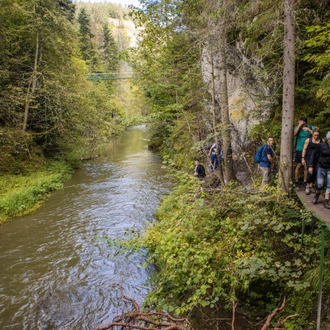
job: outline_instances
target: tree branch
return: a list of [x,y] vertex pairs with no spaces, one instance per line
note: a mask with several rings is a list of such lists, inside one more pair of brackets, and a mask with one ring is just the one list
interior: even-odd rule
[[284,297],[282,304],[279,308],[275,308],[272,313],[268,316],[266,322],[263,326],[261,330],[266,330],[270,327],[272,319],[273,319],[276,314],[280,311],[284,309],[286,302],[286,298]]

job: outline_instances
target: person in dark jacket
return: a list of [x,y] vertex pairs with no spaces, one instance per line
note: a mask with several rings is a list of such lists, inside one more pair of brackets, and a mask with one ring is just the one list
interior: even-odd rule
[[326,141],[319,144],[317,146],[312,154],[310,159],[310,163],[308,171],[312,174],[314,170],[313,165],[314,161],[317,162],[317,169],[316,180],[317,184],[316,188],[316,192],[312,201],[313,204],[317,204],[320,195],[320,191],[324,185],[325,179],[327,180],[325,198],[323,204],[326,209],[330,209],[330,205],[329,201],[330,197],[330,130],[326,135]]
[[317,127],[313,130],[313,134],[311,138],[306,139],[302,153],[302,164],[306,169],[307,172],[308,170],[310,165],[314,166],[313,167],[313,172],[312,174],[308,172],[307,179],[307,183],[305,191],[306,195],[310,195],[311,191],[311,190],[316,179],[317,167],[317,163],[311,164],[310,164],[310,158],[317,145],[323,141],[320,137],[320,131]]
[[194,163],[195,165],[194,175],[200,178],[204,178],[206,175],[204,166],[202,165],[198,159],[195,159]]

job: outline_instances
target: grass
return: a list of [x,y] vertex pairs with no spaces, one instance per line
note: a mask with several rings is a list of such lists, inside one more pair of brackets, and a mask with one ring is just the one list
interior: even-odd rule
[[1,185],[0,186],[0,224],[15,216],[21,216],[35,211],[49,195],[50,193],[63,187],[64,180],[68,178],[71,171],[71,168],[63,162],[57,162],[53,161],[49,163],[42,169],[35,172],[24,175],[6,175],[0,176]]

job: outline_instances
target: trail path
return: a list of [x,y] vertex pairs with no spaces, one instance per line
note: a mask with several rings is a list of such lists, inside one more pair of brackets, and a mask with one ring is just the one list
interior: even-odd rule
[[324,195],[320,195],[319,199],[318,204],[314,205],[312,202],[312,200],[314,196],[314,194],[307,195],[305,194],[305,190],[301,188],[301,189],[297,190],[296,192],[298,197],[304,206],[311,211],[312,211],[314,216],[320,220],[325,222],[330,225],[330,210],[325,208],[324,207],[322,203],[324,199]]

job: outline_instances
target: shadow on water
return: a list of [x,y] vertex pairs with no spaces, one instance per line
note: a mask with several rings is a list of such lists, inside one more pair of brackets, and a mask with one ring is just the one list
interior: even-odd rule
[[111,144],[101,157],[85,163],[82,169],[75,172],[62,190],[58,191],[34,214],[12,220],[0,227],[0,329],[35,329],[38,320],[42,329],[90,329],[110,322],[115,315],[121,314],[126,303],[121,299],[121,294],[115,284],[122,283],[126,294],[141,304],[149,289],[146,283],[153,269],[143,269],[144,257],[137,254],[115,254],[115,250],[104,241],[96,237],[123,238],[128,230],[142,230],[148,222],[153,220],[153,214],[159,204],[160,200],[169,190],[170,183],[161,167],[161,158],[147,148],[147,136],[143,126],[127,130],[121,138]]

